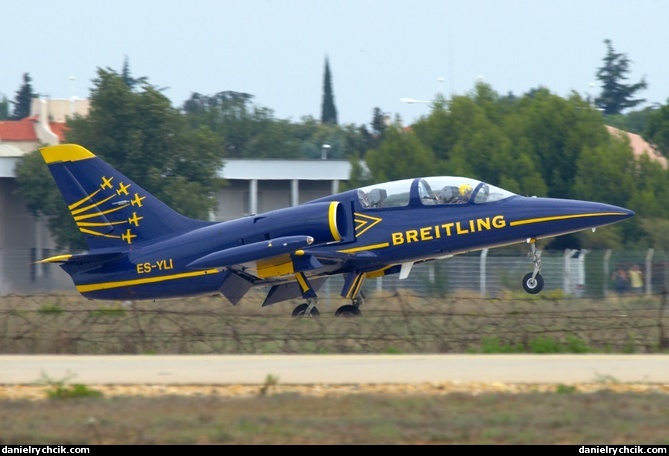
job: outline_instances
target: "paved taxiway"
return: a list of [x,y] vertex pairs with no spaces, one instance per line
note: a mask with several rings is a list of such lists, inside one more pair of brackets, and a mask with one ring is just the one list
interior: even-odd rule
[[33,384],[45,379],[92,385],[122,385],[143,384],[166,385],[203,385],[264,384],[271,375],[282,384],[377,384],[467,382],[535,383],[566,384],[602,382],[657,384],[669,384],[669,355],[499,355],[191,355],[125,355],[121,356],[33,355],[0,355],[0,385]]

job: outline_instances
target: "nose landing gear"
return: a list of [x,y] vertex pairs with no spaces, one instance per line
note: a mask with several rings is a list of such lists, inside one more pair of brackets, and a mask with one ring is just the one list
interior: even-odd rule
[[534,268],[532,273],[528,273],[523,279],[522,286],[527,293],[536,294],[543,290],[544,280],[540,273],[541,269],[541,252],[536,247],[536,238],[531,238],[526,241],[530,243],[533,260]]

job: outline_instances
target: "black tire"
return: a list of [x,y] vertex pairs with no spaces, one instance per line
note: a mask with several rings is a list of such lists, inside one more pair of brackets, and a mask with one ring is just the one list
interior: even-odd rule
[[335,317],[358,317],[362,315],[358,307],[351,305],[342,305],[335,313]]
[[544,285],[544,281],[543,277],[538,273],[533,281],[532,278],[532,273],[528,273],[524,278],[522,283],[524,290],[528,293],[532,294],[536,294],[542,291]]
[[308,303],[304,303],[299,305],[293,310],[292,315],[294,317],[300,317],[307,316],[316,317],[320,316],[320,314],[319,310],[315,307],[314,306],[311,310],[310,315],[306,315],[305,313],[308,307]]

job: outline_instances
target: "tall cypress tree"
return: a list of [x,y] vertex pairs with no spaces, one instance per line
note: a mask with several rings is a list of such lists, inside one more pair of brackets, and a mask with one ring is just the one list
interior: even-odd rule
[[0,95],[0,120],[4,120],[9,119],[9,103],[10,103],[6,96],[2,95],[1,97]]
[[28,73],[23,74],[23,83],[16,93],[15,101],[11,101],[13,108],[13,113],[11,117],[12,120],[19,120],[29,116],[31,107],[32,99],[38,97],[38,96],[33,90],[31,83],[32,79]]
[[323,85],[323,94],[321,118],[321,122],[324,124],[338,125],[337,116],[337,111],[334,102],[334,97],[332,89],[332,83],[328,57],[326,55]]
[[627,75],[630,71],[629,67],[630,61],[626,54],[615,52],[609,39],[606,39],[607,53],[603,60],[603,65],[598,70],[596,76],[598,80],[602,83],[602,92],[600,97],[596,98],[595,102],[597,106],[603,110],[604,114],[609,115],[619,114],[625,109],[634,107],[647,100],[632,98],[637,91],[647,88],[647,83],[643,77],[641,81],[634,84],[625,84],[624,81],[628,79]]

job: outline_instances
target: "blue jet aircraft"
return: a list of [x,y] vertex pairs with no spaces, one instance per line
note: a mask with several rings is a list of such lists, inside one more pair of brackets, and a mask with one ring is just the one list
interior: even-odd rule
[[71,277],[78,291],[87,298],[109,300],[150,300],[201,295],[222,295],[235,306],[253,286],[268,288],[263,307],[295,298],[305,300],[292,311],[292,316],[318,316],[317,292],[330,276],[342,274],[345,278],[341,296],[351,300],[336,311],[336,316],[358,316],[363,299],[361,289],[364,279],[396,274],[402,279],[408,277],[413,265],[459,254],[518,243],[528,243],[533,254],[533,270],[524,277],[522,285],[528,293],[539,293],[543,287],[540,253],[535,244],[537,240],[576,232],[622,221],[635,215],[632,210],[597,202],[520,196],[492,185],[469,178],[440,176],[409,179],[376,184],[317,199],[300,205],[223,222],[194,220],[180,215],[85,148],[72,143],[41,148],[41,153],[89,247],[86,253],[60,255],[41,260],[42,263],[58,263]]

